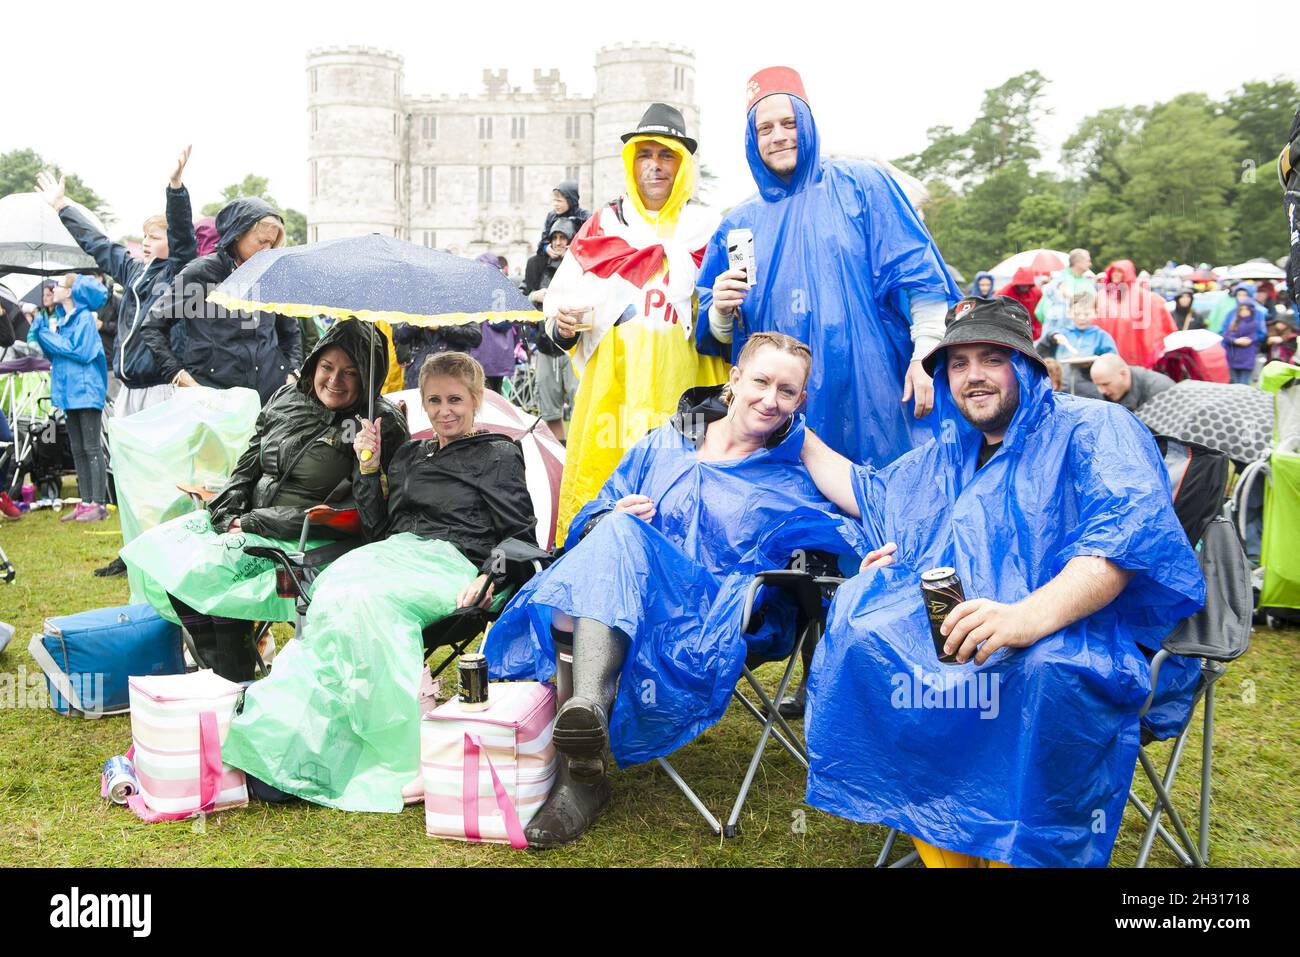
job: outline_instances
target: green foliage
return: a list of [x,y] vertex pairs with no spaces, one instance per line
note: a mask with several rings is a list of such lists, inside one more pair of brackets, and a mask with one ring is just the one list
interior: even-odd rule
[[[42,170],[50,170],[56,177],[65,174],[56,164],[48,163],[32,149],[18,149],[0,155],[0,197],[13,193],[30,192],[35,189],[38,173]],[[65,186],[67,197],[90,210],[106,224],[114,221],[107,203],[75,174],[66,174]]]
[[284,218],[286,231],[286,244],[290,246],[305,244],[307,239],[306,215],[294,209],[284,207],[275,200],[269,192],[269,179],[250,173],[241,182],[232,184],[223,189],[219,201],[208,203],[202,207],[201,212],[203,216],[215,216],[224,205],[238,198],[245,197],[255,197],[263,200],[280,212]]
[[1039,155],[1034,133],[1044,110],[1038,105],[1047,80],[1032,70],[986,92],[978,119],[962,133],[949,126],[931,128],[927,149],[896,161],[899,166],[926,179],[932,196],[923,213],[946,259],[966,274],[990,267],[1007,256],[1027,248],[1088,248],[1099,265],[1117,258],[1132,258],[1140,268],[1157,269],[1169,260],[1231,264],[1261,255],[1273,259],[1285,254],[1287,243],[1274,164],[1300,97],[1300,86],[1288,79],[1246,83],[1218,103],[1201,93],[1185,93],[1163,103],[1106,108],[1086,117],[1062,145],[1061,159],[1069,177],[1063,180],[1031,172]]

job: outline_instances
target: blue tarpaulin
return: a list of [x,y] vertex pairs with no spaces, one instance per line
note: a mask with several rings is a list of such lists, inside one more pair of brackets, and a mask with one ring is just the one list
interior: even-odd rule
[[[942,362],[936,370],[936,411],[945,435],[881,470],[860,466],[853,477],[868,543],[898,542],[897,565],[860,574],[839,589],[812,668],[806,722],[810,767],[807,800],[816,807],[853,820],[888,824],[942,848],[1023,866],[1100,866],[1108,862],[1138,755],[1140,708],[1149,690],[1149,668],[1142,649],[1155,650],[1177,622],[1200,607],[1206,590],[1196,558],[1173,510],[1167,472],[1152,437],[1136,418],[1119,406],[1052,393],[1045,374],[1015,354],[1020,403],[1001,448],[976,471],[982,436],[956,411]],[[1047,583],[1075,556],[1100,556],[1135,574],[1112,604],[1025,649],[1000,648],[982,665],[941,665],[936,657],[919,587],[919,573],[938,566],[955,567],[967,596],[1013,604]],[[1190,704],[1189,663],[1178,658],[1160,680],[1177,692],[1159,714],[1165,724],[1185,718]]]
[[[960,296],[930,235],[900,188],[885,170],[864,162],[820,159],[818,132],[809,107],[797,97],[791,97],[797,118],[798,163],[788,182],[766,168],[759,155],[752,111],[747,124],[746,156],[760,193],[729,212],[709,244],[697,280],[701,318],[696,327],[697,349],[704,355],[737,356],[753,331],[780,331],[809,345],[813,358],[806,411],[808,424],[828,445],[853,460],[883,466],[932,436],[933,414],[917,422],[911,402],[902,405],[903,380],[913,352],[909,314],[909,296],[929,296],[955,303]],[[728,269],[726,234],[737,227],[753,230],[758,282],[747,294],[730,348],[716,341],[705,318],[717,276]]]
[[[488,635],[484,648],[492,678],[546,680],[554,674],[554,648],[549,630],[553,611],[596,620],[625,632],[631,640],[611,718],[611,751],[621,767],[671,753],[721,718],[749,651],[780,655],[793,644],[794,607],[770,600],[763,626],[750,635],[741,632],[745,591],[756,571],[786,567],[795,548],[841,553],[860,552],[860,532],[819,494],[799,459],[805,429],[799,415],[783,441],[738,461],[701,463],[692,444],[672,423],[657,429],[630,450],[595,499],[584,507],[571,525],[565,555],[516,594]],[[595,516],[613,511],[617,501],[632,493],[647,495],[658,507],[650,523],[623,513],[605,515],[580,541],[581,532]]]

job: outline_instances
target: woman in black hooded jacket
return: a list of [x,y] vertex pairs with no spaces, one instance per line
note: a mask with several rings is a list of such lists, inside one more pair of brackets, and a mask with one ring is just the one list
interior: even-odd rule
[[[193,553],[202,558],[205,545],[219,540],[227,550],[241,546],[247,534],[298,542],[306,510],[318,504],[349,505],[360,469],[352,445],[368,406],[366,391],[373,356],[376,390],[387,371],[387,340],[376,327],[353,319],[337,322],[316,344],[297,382],[282,386],[260,412],[248,444],[224,488],[210,501],[201,525],[166,523],[130,543],[122,554],[127,565],[145,573],[165,589],[172,608],[190,633],[205,663],[223,676],[235,681],[251,680],[255,666],[248,619],[220,617],[224,593],[235,583],[247,589],[246,578],[265,575],[268,597],[274,593],[270,562],[222,564],[198,561],[193,568],[175,568],[175,535],[191,536]],[[391,451],[377,459],[376,468],[385,468],[409,434],[402,413],[382,397],[375,396],[375,409]],[[170,544],[166,549],[150,546],[153,535]]]

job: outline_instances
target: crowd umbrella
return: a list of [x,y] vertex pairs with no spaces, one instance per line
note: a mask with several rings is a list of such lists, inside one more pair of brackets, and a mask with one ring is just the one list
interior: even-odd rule
[[[258,252],[208,295],[208,301],[233,311],[263,311],[301,318],[324,316],[337,319],[354,318],[371,323],[382,321],[430,327],[508,320],[538,323],[543,317],[500,270],[478,262],[387,236],[372,234]],[[373,360],[370,364],[370,420],[374,418]],[[372,361],[376,342],[371,328]]]
[[[35,193],[15,193],[0,198],[0,273],[21,273],[46,276],[72,272],[97,272],[100,268],[92,257],[83,251],[44,198]],[[100,233],[107,232],[101,221],[86,208],[70,202]]]

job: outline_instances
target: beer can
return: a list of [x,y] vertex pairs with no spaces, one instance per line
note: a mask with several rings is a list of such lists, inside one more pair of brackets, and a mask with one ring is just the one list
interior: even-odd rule
[[752,288],[757,280],[757,271],[753,232],[748,229],[733,229],[728,231],[726,240],[728,256],[728,262],[731,269],[743,269],[746,273],[746,282]]
[[139,785],[131,762],[125,756],[115,756],[107,760],[103,769],[105,781],[105,790],[109,798],[116,804],[125,805],[129,797],[139,792]]
[[921,576],[921,589],[937,657],[942,664],[957,664],[955,655],[945,655],[943,650],[946,639],[941,633],[940,628],[947,615],[959,604],[965,601],[964,590],[954,568],[940,567],[924,572]]
[[485,656],[479,652],[460,656],[457,667],[459,682],[459,703],[464,710],[476,711],[486,709],[489,705],[489,691],[488,668]]

